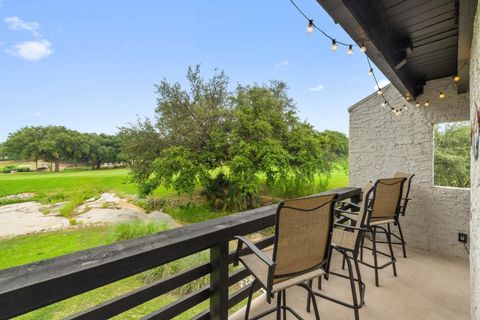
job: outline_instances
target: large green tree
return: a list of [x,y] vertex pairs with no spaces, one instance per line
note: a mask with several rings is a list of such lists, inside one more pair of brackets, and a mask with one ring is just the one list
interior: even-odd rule
[[287,95],[287,84],[275,81],[265,85],[238,86],[233,93],[228,93],[228,80],[223,72],[217,72],[208,80],[202,79],[199,66],[188,69],[187,76],[189,88],[185,89],[178,83],[172,84],[165,80],[156,86],[158,96],[155,121],[142,120],[121,129],[123,152],[132,166],[132,178],[139,185],[142,192],[149,193],[161,184],[183,193],[192,193],[199,182],[204,188],[203,193],[215,208],[232,208],[233,203],[236,209],[253,206],[252,197],[259,189],[264,176],[268,184],[273,184],[284,176],[294,174],[307,181],[320,171],[329,169],[329,159],[325,155],[326,141],[332,140],[339,144],[327,150],[339,157],[345,152],[346,146],[344,136],[337,137],[332,133],[319,133],[310,125],[299,120],[293,100]]

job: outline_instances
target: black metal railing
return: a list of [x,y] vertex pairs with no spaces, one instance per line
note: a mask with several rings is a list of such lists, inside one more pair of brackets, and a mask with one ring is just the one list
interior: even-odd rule
[[[229,310],[247,297],[249,287],[244,287],[229,295],[229,288],[249,276],[249,272],[245,268],[229,273],[229,265],[233,260],[233,254],[229,252],[229,242],[234,236],[250,234],[274,225],[276,205],[270,205],[221,218],[170,230],[153,235],[95,248],[0,271],[0,319],[9,319],[52,304],[125,278],[205,250],[210,250],[210,262],[196,266],[142,287],[71,316],[68,319],[104,319],[113,317],[207,275],[210,275],[210,285],[188,294],[148,315],[142,319],[170,319],[203,302],[209,300],[209,308],[197,315],[194,319],[227,319]],[[338,193],[340,200],[351,198],[356,203],[361,191],[357,188],[340,188],[325,193]],[[269,236],[256,243],[261,249],[273,244],[273,237]]]

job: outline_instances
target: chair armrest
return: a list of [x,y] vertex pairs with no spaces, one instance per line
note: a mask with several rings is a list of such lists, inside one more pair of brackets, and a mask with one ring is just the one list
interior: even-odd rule
[[238,261],[240,257],[240,253],[242,250],[243,244],[244,244],[262,261],[270,268],[275,266],[275,263],[267,256],[252,242],[244,237],[240,236],[235,236],[234,239],[238,240],[237,249],[234,258],[234,265],[238,265]]
[[333,225],[336,227],[341,227],[347,229],[351,229],[363,231],[367,231],[367,229],[365,228],[363,228],[352,226],[336,223]]
[[347,201],[340,201],[336,203],[343,205],[346,205],[357,208],[358,209],[362,208],[357,204]]

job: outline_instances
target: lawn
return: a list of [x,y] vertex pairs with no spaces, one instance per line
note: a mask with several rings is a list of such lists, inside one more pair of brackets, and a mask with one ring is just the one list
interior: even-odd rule
[[[7,195],[28,192],[37,193],[36,200],[46,202],[71,201],[68,205],[72,206],[88,197],[109,191],[121,194],[137,194],[136,186],[128,181],[128,169],[111,169],[94,171],[66,171],[58,173],[34,173],[0,174],[0,197]],[[8,268],[54,257],[98,246],[110,244],[116,241],[115,225],[102,227],[80,228],[72,230],[22,236],[0,241],[0,269]],[[21,319],[60,319],[145,285],[145,277],[141,275],[136,275],[35,311],[18,318]],[[223,216],[229,213],[219,212],[213,212],[203,205],[199,204],[176,207],[167,210],[175,219],[185,224],[193,223]],[[116,319],[138,319],[179,298],[178,294],[172,293],[157,298],[153,300],[114,318]],[[339,188],[348,184],[348,176],[345,171],[337,168],[332,171],[329,176],[327,189]],[[209,306],[208,302],[204,302],[181,315],[176,319],[189,319]],[[160,188],[154,192],[156,197],[172,197],[177,195],[174,191]]]

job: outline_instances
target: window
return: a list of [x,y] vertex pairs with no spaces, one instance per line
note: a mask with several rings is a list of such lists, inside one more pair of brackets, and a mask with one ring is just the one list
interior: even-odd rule
[[468,122],[454,122],[450,123],[435,124],[434,129],[434,185],[441,186],[465,188],[470,188],[470,127]]

